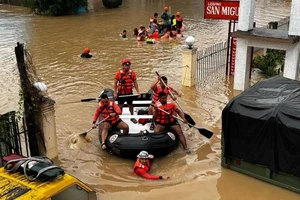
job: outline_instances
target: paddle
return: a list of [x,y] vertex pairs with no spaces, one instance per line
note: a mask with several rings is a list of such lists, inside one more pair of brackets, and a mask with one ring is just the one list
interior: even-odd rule
[[[210,138],[211,138],[213,134],[214,133],[206,129],[202,128],[198,128],[193,125],[189,123],[186,123],[191,127],[197,129],[201,135],[202,135],[209,139]],[[184,122],[184,120],[176,116],[172,115],[172,117],[173,117],[183,122]],[[169,115],[171,114],[166,111],[159,108],[158,108],[159,110]]]
[[[81,102],[86,102],[95,100],[99,100],[102,98],[87,98],[85,99],[81,99]],[[133,94],[131,95],[123,95],[118,97],[118,98],[133,97],[139,96],[139,94]],[[110,99],[114,97],[110,96],[108,98]]]
[[[90,129],[85,132],[84,132],[78,135],[81,137],[86,137],[87,133],[94,129],[95,128],[90,128]],[[100,121],[96,123],[96,127],[101,123],[110,117],[111,116],[107,116],[107,117]]]
[[[191,116],[184,112],[182,108],[178,102],[176,102],[178,101],[173,99],[175,98],[172,92],[164,81],[160,78],[160,80],[169,91],[170,94],[172,98],[178,106],[182,113],[183,111],[185,118],[187,121],[189,125],[189,127],[191,127],[195,125],[196,124],[194,120],[193,120]],[[160,76],[156,70],[156,72],[157,76],[161,77]]]

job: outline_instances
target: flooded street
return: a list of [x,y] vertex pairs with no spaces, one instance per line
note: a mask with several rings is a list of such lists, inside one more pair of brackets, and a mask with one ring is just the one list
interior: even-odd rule
[[[115,9],[104,9],[100,0],[92,0],[94,12],[73,16],[55,17],[37,16],[29,13],[25,8],[0,4],[0,86],[0,114],[13,110],[18,110],[19,92],[19,77],[14,54],[14,48],[17,42],[25,42],[25,48],[31,52],[33,62],[41,79],[48,87],[48,93],[51,98],[56,101],[56,123],[58,140],[59,158],[61,165],[66,171],[88,184],[96,190],[99,199],[107,200],[120,199],[126,200],[145,199],[167,199],[238,200],[268,199],[277,200],[285,199],[294,200],[299,199],[299,195],[289,191],[221,167],[221,113],[226,104],[235,94],[232,90],[232,79],[220,74],[210,77],[197,87],[189,88],[181,86],[181,69],[182,54],[181,50],[185,45],[184,39],[191,34],[196,38],[196,45],[200,50],[227,39],[227,33],[228,21],[208,20],[203,19],[204,0],[197,1],[167,0],[124,0],[122,7]],[[187,113],[191,115],[196,122],[198,127],[204,127],[214,132],[212,139],[208,140],[194,130],[185,131],[188,145],[192,151],[192,155],[186,155],[181,147],[166,157],[155,159],[151,170],[151,174],[168,175],[172,178],[166,181],[148,181],[133,175],[132,170],[134,161],[122,159],[108,154],[101,150],[96,131],[92,131],[87,135],[91,142],[81,139],[75,144],[71,143],[72,137],[89,129],[92,124],[92,119],[97,106],[97,102],[79,102],[84,98],[96,98],[100,91],[106,88],[112,88],[115,73],[121,66],[121,61],[125,56],[132,59],[132,68],[137,74],[140,91],[146,93],[156,77],[155,71],[168,77],[170,85],[184,94],[178,101]],[[161,14],[164,6],[170,5],[172,13],[180,11],[187,29],[182,40],[160,41],[154,45],[137,42],[133,36],[133,29],[142,25],[148,25],[149,20],[155,12]],[[269,21],[274,21],[289,16],[290,8],[290,0],[256,0],[255,22],[257,27],[265,26]],[[85,47],[91,48],[92,59],[81,59],[80,55]],[[119,35],[123,29],[127,29],[128,39],[122,39]]]

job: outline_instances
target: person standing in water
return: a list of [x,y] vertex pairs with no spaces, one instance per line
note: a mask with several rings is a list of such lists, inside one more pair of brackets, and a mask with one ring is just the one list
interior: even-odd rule
[[168,31],[172,30],[171,29],[171,23],[170,18],[171,18],[169,13],[168,12],[169,8],[168,10],[168,7],[164,7],[164,11],[162,15],[161,16],[162,20],[163,18],[163,29],[167,28]]

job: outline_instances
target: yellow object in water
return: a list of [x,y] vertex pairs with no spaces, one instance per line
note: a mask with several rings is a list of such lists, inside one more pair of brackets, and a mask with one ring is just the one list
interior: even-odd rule
[[[16,172],[7,172],[4,168],[0,168],[0,199],[6,200],[10,199],[19,200],[74,200],[96,200],[97,198],[95,192],[88,186],[74,177],[68,174],[60,175],[60,178],[52,181],[42,181],[37,179],[31,182],[22,172],[23,166],[21,166],[21,169]],[[28,167],[29,174],[30,174],[30,170]]]

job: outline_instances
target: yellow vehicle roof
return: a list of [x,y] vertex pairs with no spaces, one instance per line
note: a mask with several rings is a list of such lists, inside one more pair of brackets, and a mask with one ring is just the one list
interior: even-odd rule
[[54,181],[42,182],[38,180],[34,181],[30,181],[22,174],[18,172],[13,173],[9,173],[5,171],[3,167],[0,170],[0,199],[5,199],[9,200],[15,199],[20,200],[41,199],[47,199],[53,196],[66,188],[67,188],[76,183],[88,191],[92,191],[93,190],[74,177],[68,174],[65,175],[59,179]]

